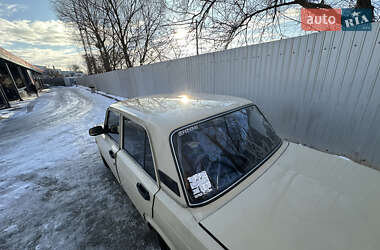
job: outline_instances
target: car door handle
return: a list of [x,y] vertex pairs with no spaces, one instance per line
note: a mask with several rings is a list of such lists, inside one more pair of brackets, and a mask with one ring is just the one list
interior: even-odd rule
[[112,159],[115,159],[115,153],[111,150],[109,150],[109,154]]
[[142,197],[146,200],[148,201],[150,200],[150,196],[148,191],[146,189],[141,183],[137,183],[136,185],[137,189]]

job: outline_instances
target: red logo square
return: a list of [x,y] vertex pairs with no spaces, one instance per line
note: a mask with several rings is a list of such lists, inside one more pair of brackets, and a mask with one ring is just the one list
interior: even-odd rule
[[341,31],[341,9],[309,9],[301,8],[301,28],[306,31]]

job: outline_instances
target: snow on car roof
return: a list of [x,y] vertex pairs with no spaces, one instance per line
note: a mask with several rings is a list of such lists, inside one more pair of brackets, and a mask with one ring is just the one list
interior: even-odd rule
[[165,132],[169,133],[173,130],[196,121],[248,104],[253,102],[243,98],[222,95],[200,94],[170,94],[168,95],[155,95],[128,99],[111,105],[111,107],[127,113],[137,118],[147,125],[156,126],[160,127],[161,133],[165,128]]

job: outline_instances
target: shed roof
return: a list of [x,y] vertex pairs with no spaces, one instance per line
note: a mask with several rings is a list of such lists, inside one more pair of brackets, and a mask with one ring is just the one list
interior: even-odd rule
[[40,73],[44,72],[41,69],[31,64],[19,57],[18,57],[10,52],[0,47],[0,58],[4,59],[5,60],[21,66],[36,72]]

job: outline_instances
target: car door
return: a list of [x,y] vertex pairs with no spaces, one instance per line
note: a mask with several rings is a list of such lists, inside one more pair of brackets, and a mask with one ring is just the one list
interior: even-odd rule
[[134,204],[137,209],[144,218],[151,217],[152,219],[152,209],[154,196],[159,189],[156,180],[156,174],[149,136],[144,127],[133,121],[123,116],[122,147],[120,151],[117,155],[117,165],[120,178],[120,182],[127,194]]
[[121,130],[120,121],[120,113],[114,110],[109,109],[106,114],[105,124],[104,125],[104,130],[107,132],[103,136],[102,140],[98,140],[98,143],[101,154],[105,160],[115,177],[120,182],[117,170],[116,161],[116,156],[120,149],[120,128]]

